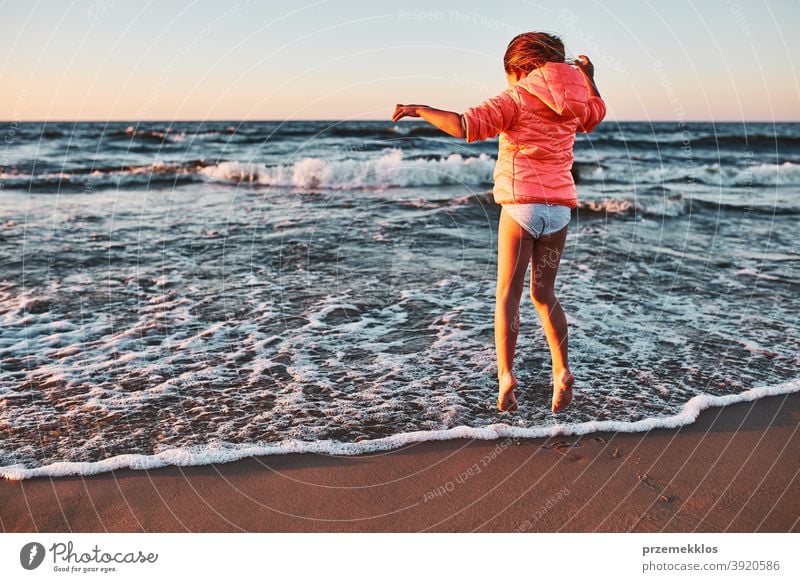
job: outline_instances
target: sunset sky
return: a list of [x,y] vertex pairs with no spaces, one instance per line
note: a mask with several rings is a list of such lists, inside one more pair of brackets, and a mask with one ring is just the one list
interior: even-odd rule
[[0,118],[7,120],[284,119],[389,119],[395,103],[422,103],[459,112],[501,91],[506,84],[501,59],[510,38],[523,31],[542,30],[562,35],[570,55],[587,54],[595,60],[598,86],[609,107],[608,120],[800,120],[800,64],[791,60],[800,53],[797,25],[800,20],[800,4],[796,1],[696,1],[560,2],[511,0],[499,2],[452,1],[368,2],[345,1],[251,2],[135,2],[130,0],[26,1],[0,2]]

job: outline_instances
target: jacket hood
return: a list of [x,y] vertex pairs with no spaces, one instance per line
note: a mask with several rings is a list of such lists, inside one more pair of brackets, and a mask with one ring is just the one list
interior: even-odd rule
[[588,109],[589,93],[585,83],[583,75],[577,68],[565,63],[549,62],[531,72],[515,85],[537,97],[558,115],[569,117],[583,117]]

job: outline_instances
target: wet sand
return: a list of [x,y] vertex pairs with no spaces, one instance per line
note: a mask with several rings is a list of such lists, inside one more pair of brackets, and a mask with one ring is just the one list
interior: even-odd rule
[[302,531],[573,532],[800,532],[800,392],[705,410],[691,426],[630,434],[603,432],[577,437],[519,440],[428,442],[385,453],[355,457],[337,457],[309,454],[260,457],[225,464],[193,467],[170,467],[149,471],[121,470],[88,477],[48,478],[0,482],[0,525],[5,532],[216,532],[239,531],[286,532]]

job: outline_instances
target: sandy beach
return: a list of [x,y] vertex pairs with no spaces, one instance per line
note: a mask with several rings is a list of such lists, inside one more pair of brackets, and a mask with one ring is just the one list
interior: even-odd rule
[[577,437],[519,440],[428,442],[381,454],[344,458],[303,453],[255,458],[220,465],[164,468],[150,471],[122,470],[89,477],[5,481],[0,484],[0,523],[4,532],[286,532],[389,531],[412,532],[791,532],[800,531],[800,394],[795,393],[705,410],[694,424],[674,430],[660,429],[644,433],[598,433]]

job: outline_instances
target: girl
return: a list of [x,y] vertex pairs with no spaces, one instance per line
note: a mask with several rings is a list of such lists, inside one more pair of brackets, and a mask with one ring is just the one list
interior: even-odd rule
[[591,131],[605,116],[606,107],[594,82],[594,68],[588,57],[580,55],[574,65],[566,64],[564,45],[558,37],[540,31],[517,35],[509,44],[504,57],[508,87],[498,95],[460,114],[421,105],[397,105],[392,118],[395,122],[404,117],[420,117],[452,136],[466,139],[468,143],[500,136],[498,157],[494,172],[494,201],[502,206],[499,224],[495,327],[499,390],[497,405],[500,411],[517,410],[513,364],[519,326],[519,308],[528,262],[532,265],[530,296],[541,320],[551,353],[553,380],[552,410],[557,413],[571,403],[574,378],[568,366],[568,333],[565,315],[554,293],[554,284],[573,208],[577,206],[576,187],[571,173],[575,133]]

